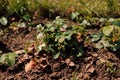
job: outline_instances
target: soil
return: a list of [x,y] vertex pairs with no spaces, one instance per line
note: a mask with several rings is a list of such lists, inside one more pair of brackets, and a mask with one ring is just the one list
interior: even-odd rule
[[[59,57],[58,59],[54,60],[50,54],[46,54],[45,52],[37,52],[32,49],[33,51],[28,54],[22,53],[20,52],[18,57],[16,59],[16,63],[14,66],[10,67],[7,66],[3,64],[0,64],[0,80],[120,80],[120,52],[113,52],[102,49],[98,50],[94,50],[94,48],[90,45],[88,45],[84,47],[85,55],[81,57],[77,58],[76,58],[72,56],[68,56],[65,58]],[[36,35],[37,33],[35,28],[28,29],[26,28],[21,28],[16,31],[12,30],[10,30],[4,34],[0,42],[0,50],[4,52],[2,53],[0,53],[1,54],[5,53],[10,52],[20,51],[26,48],[26,45],[30,47],[33,45],[36,39]],[[32,70],[26,72],[25,69],[26,64],[33,59],[37,60],[35,67],[31,69]]]

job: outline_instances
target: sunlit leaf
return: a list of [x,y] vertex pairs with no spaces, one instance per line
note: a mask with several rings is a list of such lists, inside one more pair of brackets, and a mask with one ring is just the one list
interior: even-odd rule
[[78,73],[76,73],[78,72],[74,73],[72,77],[71,76],[70,80],[77,80],[77,77]]
[[61,36],[62,37],[58,40],[61,44],[65,39],[64,36]]
[[117,50],[119,47],[120,46],[116,44],[112,46],[111,47],[113,51],[117,51]]
[[4,62],[8,56],[7,54],[3,54],[0,58],[0,62]]
[[81,57],[84,53],[83,49],[82,48],[81,46],[79,49],[78,55],[77,53],[77,57]]
[[99,20],[100,22],[104,22],[108,19],[104,18],[100,18]]
[[113,30],[115,26],[111,25],[112,26],[107,26],[103,27],[102,31],[104,35],[109,36]]
[[81,25],[85,26],[83,25],[86,25],[90,26],[91,25],[87,20],[83,20],[81,24]]
[[74,19],[79,15],[79,12],[74,12],[71,14],[71,18]]
[[60,53],[52,53],[53,59],[57,59],[60,55]]
[[25,22],[21,22],[23,23],[18,23],[17,27],[24,28],[26,28],[27,27]]
[[110,47],[110,43],[107,41],[101,40],[101,42],[104,46],[105,47]]
[[0,17],[0,23],[5,26],[6,24],[7,26],[8,21],[6,17],[2,17],[1,19]]
[[15,57],[19,56],[15,53],[5,53],[7,54],[3,54],[0,58],[0,61],[1,63],[5,63],[10,66],[13,66],[15,63]]
[[92,42],[97,41],[101,38],[102,34],[103,33],[96,33],[98,34],[93,34],[89,36],[93,38],[92,39],[91,38]]
[[65,24],[61,27],[65,28],[69,27]]
[[95,44],[95,47],[99,49],[103,48],[103,44],[101,42],[97,42],[99,43]]
[[13,66],[15,63],[15,57],[17,57],[17,54],[15,53],[8,53],[8,55],[9,55],[7,59],[7,63],[9,66]]

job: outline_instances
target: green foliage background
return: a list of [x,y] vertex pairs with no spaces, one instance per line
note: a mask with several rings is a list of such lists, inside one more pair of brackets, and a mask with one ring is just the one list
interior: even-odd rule
[[36,11],[39,10],[40,13],[43,14],[42,12],[43,8],[52,14],[53,13],[58,13],[60,15],[65,16],[63,15],[68,15],[72,12],[77,11],[81,14],[83,15],[102,16],[100,15],[105,16],[115,16],[120,14],[120,1],[118,0],[0,0],[0,11],[2,11],[1,16],[2,14],[2,13],[6,13],[6,12],[10,14],[12,14],[16,13],[17,14],[22,15],[27,13],[32,14]]

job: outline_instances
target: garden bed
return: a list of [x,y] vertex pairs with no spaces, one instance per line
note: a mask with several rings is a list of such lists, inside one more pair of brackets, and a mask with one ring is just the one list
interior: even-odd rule
[[[120,60],[119,51],[113,52],[103,49],[95,49],[92,44],[86,44],[83,40],[84,46],[83,44],[84,55],[81,57],[73,57],[72,55],[68,55],[68,56],[64,58],[62,57],[61,56],[56,59],[53,59],[51,54],[48,54],[44,52],[41,52],[37,53],[33,48],[31,52],[26,54],[27,53],[22,52],[23,49],[25,49],[27,42],[28,43],[27,47],[33,47],[34,43],[36,40],[37,29],[35,28],[29,28],[31,29],[25,28],[19,28],[19,29],[14,31],[13,29],[6,29],[8,30],[2,37],[0,46],[4,46],[0,48],[4,53],[0,53],[3,54],[9,52],[15,52],[19,55],[16,59],[16,62],[14,66],[7,66],[4,64],[0,64],[0,80],[42,80],[77,80],[119,80],[120,78]],[[31,69],[26,71],[25,67],[31,60],[35,61],[32,59],[36,59],[36,61],[35,66]],[[88,32],[84,33],[87,35],[88,34],[94,33],[91,31],[97,31],[94,29],[88,29]]]

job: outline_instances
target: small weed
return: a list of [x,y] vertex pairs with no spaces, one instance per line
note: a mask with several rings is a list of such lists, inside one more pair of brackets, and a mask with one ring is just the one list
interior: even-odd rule
[[73,76],[69,79],[72,80],[77,80],[77,77],[78,73],[76,72],[77,73],[73,73]]
[[7,54],[2,54],[4,55],[0,56],[0,63],[4,63],[10,66],[13,66],[15,63],[15,57],[19,56],[15,53],[5,53]]
[[107,69],[106,67],[106,72],[112,74],[114,74],[116,71],[116,66],[115,68],[114,63],[106,63]]

